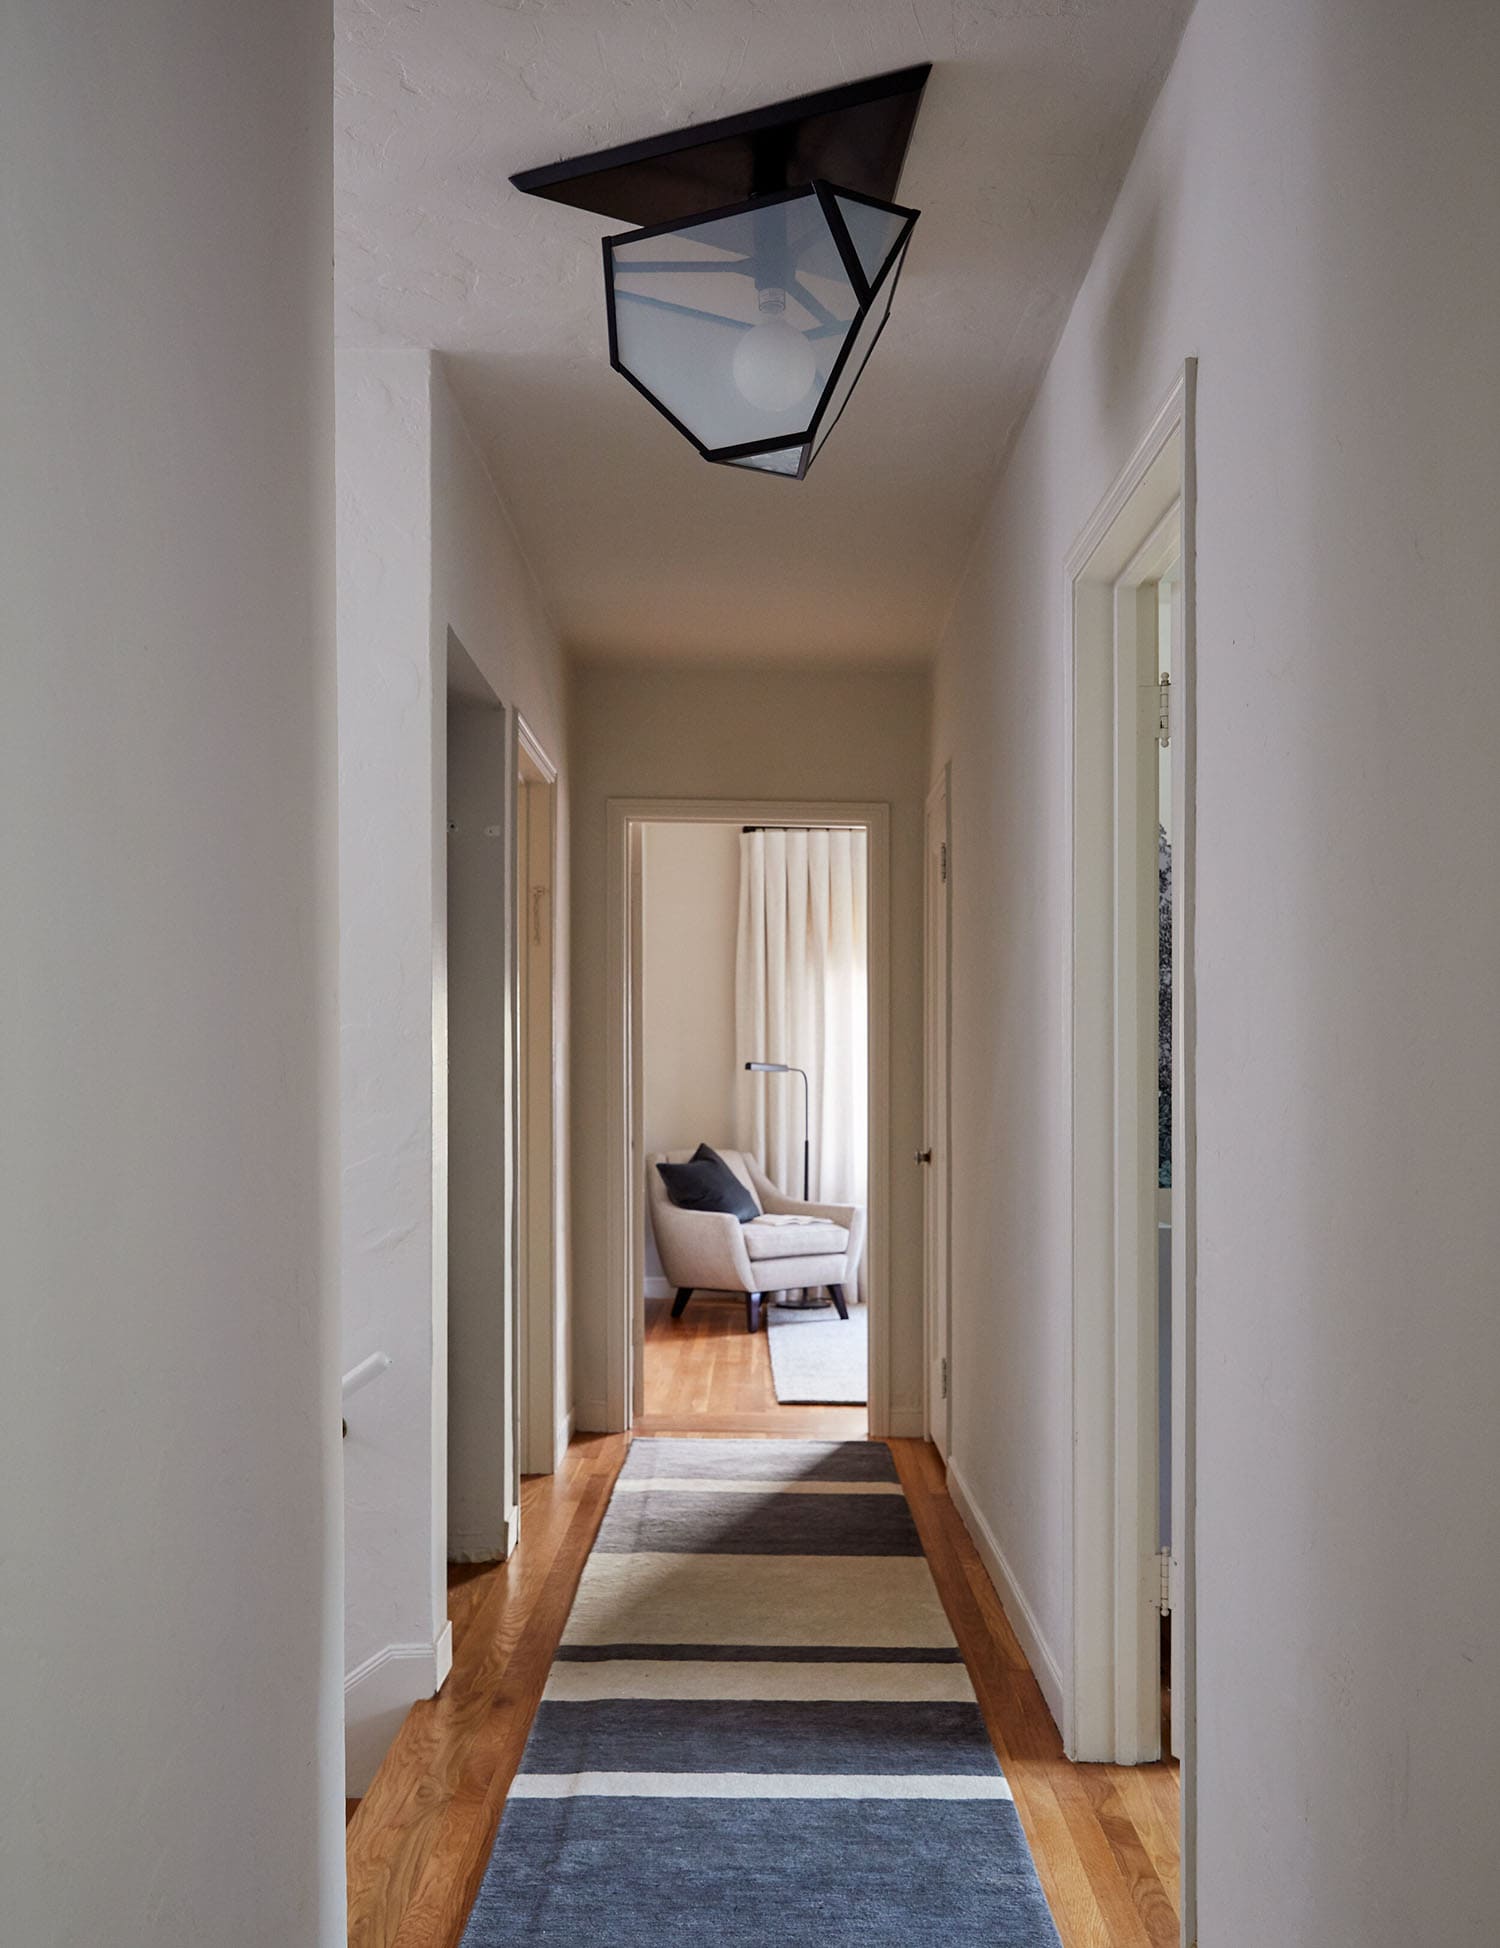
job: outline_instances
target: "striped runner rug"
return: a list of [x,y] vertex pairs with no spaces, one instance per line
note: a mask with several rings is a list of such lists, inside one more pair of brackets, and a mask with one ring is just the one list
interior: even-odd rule
[[464,1947],[675,1948],[1059,1948],[1033,1862],[887,1448],[876,1443],[643,1439],[632,1444],[584,1572],[463,1940]]

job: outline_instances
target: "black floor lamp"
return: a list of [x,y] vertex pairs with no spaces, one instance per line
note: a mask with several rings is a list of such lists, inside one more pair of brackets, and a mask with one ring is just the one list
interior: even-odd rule
[[807,1071],[792,1065],[755,1061],[750,1061],[745,1064],[746,1071],[765,1073],[795,1073],[801,1075],[804,1085],[803,1202],[810,1199],[810,1092]]

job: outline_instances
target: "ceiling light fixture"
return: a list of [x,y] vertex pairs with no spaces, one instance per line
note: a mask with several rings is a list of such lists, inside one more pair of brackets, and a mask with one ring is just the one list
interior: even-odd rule
[[885,324],[918,213],[892,201],[928,70],[925,65],[519,175],[511,179],[519,189],[641,225],[603,240],[610,363],[710,461],[801,479],[836,424]]

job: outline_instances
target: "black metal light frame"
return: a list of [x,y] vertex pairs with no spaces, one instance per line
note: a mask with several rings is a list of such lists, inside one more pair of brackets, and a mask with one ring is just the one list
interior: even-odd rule
[[[705,459],[800,480],[846,406],[889,319],[889,303],[918,213],[893,201],[931,64],[926,63],[869,77],[747,112],[517,173],[511,180],[518,190],[645,227],[603,240],[610,363]],[[805,197],[815,194],[859,304],[804,432],[781,433],[727,447],[709,448],[620,361],[612,271],[615,247]],[[900,232],[875,277],[868,277],[836,205],[839,198],[879,208],[903,219]],[[823,422],[846,371],[858,331],[877,301],[887,307],[831,422]],[[751,468],[759,456],[798,452],[797,468]]]
[[[894,287],[919,212],[819,180],[812,183],[758,196],[723,209],[701,212],[690,221],[696,226],[815,195],[838,249],[842,263],[860,306],[845,328],[844,341],[824,383],[811,422],[803,432],[785,433],[714,449],[705,444],[623,364],[619,356],[614,281],[614,253],[617,247],[679,232],[687,227],[681,220],[659,224],[602,239],[604,263],[610,363],[707,461],[732,465],[765,454],[801,449],[797,471],[776,470],[776,478],[802,479],[823,437],[823,422],[851,354],[861,324],[875,299]],[[836,201],[841,197],[903,218],[901,229],[873,281],[867,277]],[[842,414],[889,319],[888,307],[827,433]]]

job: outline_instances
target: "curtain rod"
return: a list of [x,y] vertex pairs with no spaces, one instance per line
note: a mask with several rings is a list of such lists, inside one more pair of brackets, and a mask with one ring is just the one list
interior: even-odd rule
[[822,823],[817,825],[805,826],[779,825],[747,825],[742,827],[742,834],[748,834],[769,831],[798,832],[831,831],[862,831],[867,829],[863,823],[853,824]]

